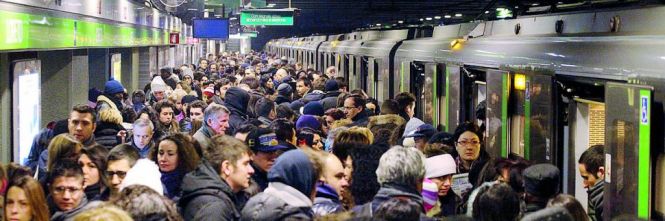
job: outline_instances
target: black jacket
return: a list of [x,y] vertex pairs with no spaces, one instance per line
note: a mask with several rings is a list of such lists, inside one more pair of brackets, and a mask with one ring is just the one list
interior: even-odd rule
[[214,168],[204,159],[195,170],[185,175],[182,185],[182,197],[179,202],[179,206],[183,209],[182,215],[185,220],[240,220],[240,210],[242,206],[239,202],[245,202],[241,199],[244,195],[234,193],[226,182],[222,180]]
[[333,108],[336,108],[338,104],[338,96],[342,93],[338,91],[329,91],[328,93],[327,91],[325,95],[321,101],[320,101],[325,111],[326,110]]
[[231,112],[229,118],[229,127],[226,132],[227,135],[234,135],[236,130],[244,123],[249,119],[247,112],[247,108],[250,97],[249,93],[242,89],[237,87],[232,87],[226,92],[225,97],[224,104],[229,110]]
[[353,122],[353,126],[357,126],[366,127],[368,123],[370,115],[370,113],[365,107],[362,112],[358,113],[352,120]]
[[[423,203],[422,196],[414,190],[410,190],[410,188],[404,187],[397,185],[385,184],[378,192],[372,201],[372,202],[354,207],[353,210],[357,217],[373,217],[376,211],[381,204],[393,198],[408,198],[419,204],[422,208]],[[420,220],[433,220],[421,213]]]
[[117,135],[119,131],[124,130],[124,129],[121,125],[112,123],[102,122],[98,122],[94,133],[95,141],[96,143],[101,145],[105,147],[110,150],[112,148],[121,143]]

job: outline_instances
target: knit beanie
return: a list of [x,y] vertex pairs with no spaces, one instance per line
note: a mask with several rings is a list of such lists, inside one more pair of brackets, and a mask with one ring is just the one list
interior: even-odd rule
[[305,105],[304,106],[302,110],[302,114],[307,115],[323,116],[324,114],[324,110],[322,104],[316,101],[311,101],[313,102],[310,102]]
[[339,86],[336,80],[331,79],[327,81],[326,80],[325,87],[325,91],[327,92],[331,91],[335,91],[339,90]]
[[290,96],[293,91],[292,87],[288,84],[287,83],[283,83],[279,85],[277,89],[279,95],[286,96],[286,97]]
[[166,84],[162,78],[160,77],[162,76],[157,76],[152,80],[151,85],[151,91],[155,92],[160,91],[164,92],[166,91],[168,86]]
[[306,127],[313,129],[318,130],[321,128],[321,124],[320,123],[314,116],[310,115],[303,115],[299,117],[296,123],[296,129],[299,130]]
[[105,83],[104,92],[104,94],[113,95],[113,94],[122,93],[124,92],[124,88],[122,84],[119,81],[112,79]]

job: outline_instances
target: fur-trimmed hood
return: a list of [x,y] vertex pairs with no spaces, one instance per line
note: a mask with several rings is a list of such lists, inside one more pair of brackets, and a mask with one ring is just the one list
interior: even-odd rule
[[367,128],[371,128],[375,126],[389,124],[393,124],[397,126],[398,127],[406,124],[406,120],[400,116],[395,114],[387,114],[385,115],[379,115],[370,117],[368,123]]

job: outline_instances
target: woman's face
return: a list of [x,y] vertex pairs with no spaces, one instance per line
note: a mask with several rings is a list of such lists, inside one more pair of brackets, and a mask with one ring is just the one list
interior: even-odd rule
[[170,140],[164,140],[159,143],[157,157],[158,165],[161,172],[170,172],[176,169],[178,165],[179,156],[178,156],[176,143]]
[[100,179],[100,175],[99,170],[96,164],[93,162],[91,160],[86,154],[83,154],[79,157],[78,162],[81,167],[83,172],[84,182],[84,186],[87,187],[98,183]]
[[439,177],[431,178],[432,182],[433,182],[437,185],[438,191],[438,196],[441,197],[446,196],[450,189],[452,184],[452,173],[451,175],[447,175]]
[[351,182],[351,177],[353,170],[352,159],[350,155],[349,155],[344,162],[344,174],[348,181]]
[[5,208],[5,214],[6,220],[11,221],[28,221],[32,220],[32,216],[33,214],[31,204],[28,199],[26,195],[24,190],[16,186],[13,186],[8,190]]
[[467,132],[462,133],[456,142],[456,149],[458,153],[462,160],[468,161],[472,161],[476,160],[479,156],[480,150],[480,140],[478,136],[474,133],[470,131],[465,131]]

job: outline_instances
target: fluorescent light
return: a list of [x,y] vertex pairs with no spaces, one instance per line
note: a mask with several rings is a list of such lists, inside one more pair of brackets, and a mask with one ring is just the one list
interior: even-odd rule
[[485,14],[488,14],[489,12],[490,11],[485,11]]
[[418,19],[421,21],[424,21],[424,19],[422,18]]
[[455,14],[455,17],[462,17],[462,14],[458,13],[459,14]]
[[271,8],[277,5],[273,3],[271,3],[266,6],[267,7]]
[[530,6],[539,6],[539,3],[534,3]]
[[377,23],[376,26],[381,26],[381,24],[379,23]]
[[229,18],[229,20],[236,20],[238,18],[234,17],[230,17],[232,18]]
[[431,19],[432,21],[432,17],[427,17],[426,20],[430,21]]
[[444,18],[451,18],[453,16],[449,15],[445,15]]
[[441,16],[436,16],[433,18],[438,20],[442,18]]
[[399,24],[403,24],[405,22],[401,20],[398,21]]

